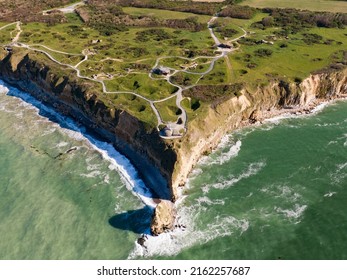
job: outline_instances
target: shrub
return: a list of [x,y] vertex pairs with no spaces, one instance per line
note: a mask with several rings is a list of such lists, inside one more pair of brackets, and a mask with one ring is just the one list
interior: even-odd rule
[[247,66],[249,69],[253,69],[257,67],[257,64],[255,63],[248,63]]
[[256,9],[248,6],[241,6],[233,5],[229,5],[221,11],[219,15],[223,17],[229,17],[243,19],[249,19],[253,18],[256,13]]
[[317,34],[308,33],[304,33],[303,36],[304,36],[303,41],[308,45],[317,44],[321,43],[321,42],[323,38],[323,37]]
[[273,51],[269,49],[261,48],[256,50],[255,49],[254,53],[256,56],[261,57],[268,57],[272,55]]
[[136,41],[141,42],[145,42],[151,39],[156,41],[160,41],[165,40],[172,38],[172,37],[169,33],[162,29],[147,29],[149,30],[140,31],[136,33]]
[[219,28],[219,27],[215,30],[218,32],[224,37],[231,37],[238,33],[238,31],[232,28],[225,28],[227,29]]

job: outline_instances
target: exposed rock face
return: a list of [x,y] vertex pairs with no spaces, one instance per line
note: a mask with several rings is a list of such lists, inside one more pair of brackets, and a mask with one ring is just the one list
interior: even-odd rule
[[[0,51],[0,78],[12,83],[41,100],[52,105],[59,111],[81,121],[95,131],[112,141],[119,151],[126,155],[140,172],[146,184],[150,186],[158,193],[160,198],[176,200],[178,187],[184,184],[190,172],[203,153],[214,149],[226,132],[240,127],[245,123],[261,121],[265,118],[270,117],[272,112],[288,107],[298,107],[305,108],[318,100],[327,100],[347,95],[347,69],[312,75],[299,84],[274,81],[265,86],[259,86],[255,88],[243,87],[240,96],[231,98],[219,104],[213,108],[209,107],[203,117],[189,120],[187,133],[183,138],[174,140],[163,140],[154,128],[150,129],[146,128],[145,124],[125,111],[108,105],[101,99],[95,84],[81,79],[77,79],[70,69],[65,69],[41,58],[15,50],[9,54]],[[62,77],[55,74],[64,70],[67,74]],[[163,226],[169,228],[171,223],[165,222]]]
[[24,90],[43,102],[52,106],[61,113],[77,120],[114,144],[119,151],[128,157],[139,172],[146,185],[153,190],[157,198],[166,199],[172,199],[171,186],[171,177],[176,159],[176,154],[158,134],[155,128],[149,128],[142,122],[127,112],[117,108],[111,104],[106,104],[107,100],[102,95],[98,85],[92,82],[77,78],[75,74],[71,69],[62,67],[31,53],[20,51],[14,48],[13,53],[9,53],[0,59],[0,78]]
[[189,122],[186,136],[183,138],[179,149],[175,149],[177,153],[177,159],[172,178],[172,187],[174,194],[178,187],[184,185],[187,177],[203,153],[210,151],[217,146],[221,139],[227,132],[238,128],[247,123],[257,122],[273,116],[282,112],[284,108],[300,108],[306,110],[312,109],[311,107],[321,101],[342,97],[347,97],[347,68],[334,72],[317,74],[311,75],[300,84],[292,83],[286,83],[279,81],[274,81],[265,86],[259,86],[255,89],[244,87],[239,97],[234,97],[216,106],[216,109],[209,108],[205,118],[201,120],[195,119]]
[[167,230],[172,230],[174,227],[174,225],[176,217],[176,212],[174,204],[170,201],[166,200],[162,200],[156,207],[152,218],[151,227],[151,233],[154,235],[158,235],[162,233]]

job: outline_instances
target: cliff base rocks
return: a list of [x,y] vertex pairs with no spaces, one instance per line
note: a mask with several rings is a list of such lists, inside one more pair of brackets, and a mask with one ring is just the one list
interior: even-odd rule
[[166,200],[162,200],[156,207],[152,218],[151,227],[151,233],[154,235],[158,235],[164,232],[164,231],[173,229],[176,217],[176,210],[174,204],[170,201]]

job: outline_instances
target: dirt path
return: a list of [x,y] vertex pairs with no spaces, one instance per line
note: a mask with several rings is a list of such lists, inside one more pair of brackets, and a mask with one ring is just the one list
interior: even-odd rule
[[56,8],[48,10],[43,11],[44,16],[45,15],[48,14],[52,11],[54,10],[58,10],[66,14],[67,13],[71,13],[75,12],[75,9],[79,6],[84,5],[84,1],[80,1],[82,2],[75,3],[65,7],[60,8]]
[[[227,66],[227,71],[228,81],[230,84],[232,77],[231,72],[232,66],[228,56],[228,54],[238,49],[239,48],[220,48],[219,46],[221,43],[215,34],[211,24],[218,18],[214,15],[207,25],[212,38],[217,46],[216,52],[220,53],[215,56],[199,56],[192,59],[178,56],[165,56],[157,58],[156,62],[152,69],[155,69],[160,66],[160,62],[164,59],[171,58],[183,59],[192,62],[201,58],[210,59],[209,66],[207,70],[203,72],[196,72],[187,70],[188,66],[183,69],[166,68],[170,70],[170,73],[164,77],[160,78],[154,78],[152,75],[152,71],[148,74],[151,80],[164,80],[171,85],[177,88],[176,92],[170,96],[159,100],[152,100],[132,91],[108,91],[105,82],[101,79],[81,75],[81,71],[78,67],[83,63],[88,61],[90,53],[86,50],[83,50],[81,54],[74,54],[56,50],[41,44],[29,45],[19,42],[22,31],[20,22],[11,23],[0,28],[0,30],[4,29],[12,25],[16,25],[17,34],[12,40],[10,45],[27,49],[44,54],[51,60],[57,64],[74,70],[79,78],[91,81],[96,82],[102,85],[103,93],[108,94],[131,94],[149,103],[157,119],[157,128],[160,132],[160,126],[164,125],[168,129],[174,132],[172,136],[162,135],[160,136],[166,139],[170,139],[179,138],[183,136],[187,128],[187,113],[181,104],[183,99],[183,91],[194,86],[194,85],[184,87],[171,81],[171,77],[180,72],[200,76],[196,84],[200,81],[200,79],[211,72],[214,68],[215,64],[219,59],[224,58]],[[155,103],[163,102],[176,97],[176,105],[181,113],[177,117],[176,122],[165,122],[162,118],[158,110],[155,106]],[[79,56],[84,56],[83,60],[74,65],[63,63],[54,58],[51,54],[44,50],[35,48],[35,46],[46,49],[48,51],[66,55]],[[76,6],[83,4],[80,2],[61,9],[68,11],[74,10]],[[248,33],[242,28],[244,34],[230,41],[231,42],[237,41]],[[100,61],[111,60],[124,62],[122,60],[108,57]]]

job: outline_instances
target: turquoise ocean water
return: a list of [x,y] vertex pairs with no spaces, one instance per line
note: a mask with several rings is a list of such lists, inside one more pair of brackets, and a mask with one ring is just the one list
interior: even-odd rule
[[61,116],[18,90],[6,85],[10,90],[9,94],[0,94],[0,259],[230,259],[347,259],[347,102],[337,102],[308,117],[284,118],[273,119],[260,126],[242,129],[224,137],[218,149],[208,156],[203,158],[194,170],[178,204],[179,223],[187,226],[156,237],[149,237],[144,248],[136,244],[137,238],[143,233],[147,233],[153,206],[149,198],[150,194],[130,163],[108,144],[90,135],[79,125]]

